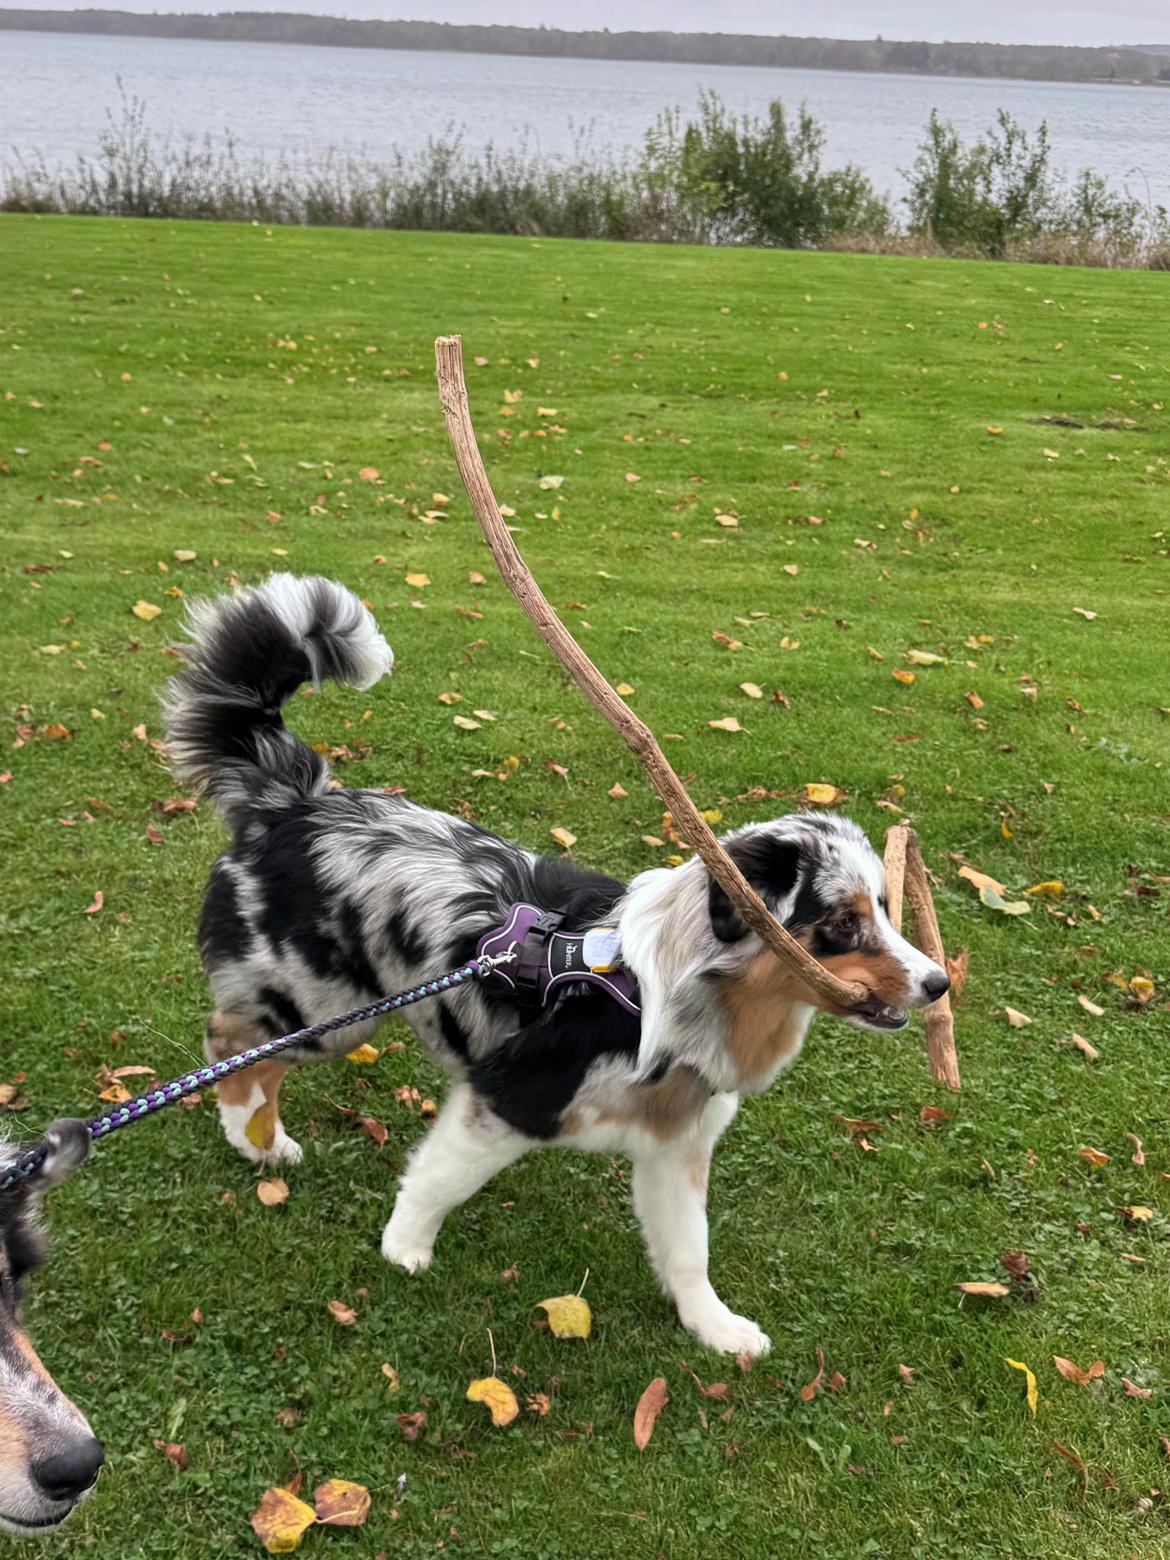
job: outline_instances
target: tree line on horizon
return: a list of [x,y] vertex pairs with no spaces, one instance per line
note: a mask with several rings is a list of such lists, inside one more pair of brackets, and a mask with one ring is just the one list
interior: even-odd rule
[[308,45],[631,61],[646,61],[1068,81],[1170,82],[1170,46],[1150,46],[1150,50],[1036,45],[839,39],[718,33],[575,31],[551,28],[407,21],[363,21],[301,13],[141,14],[115,10],[48,11],[31,9],[0,9],[0,29],[232,41],[296,43]]

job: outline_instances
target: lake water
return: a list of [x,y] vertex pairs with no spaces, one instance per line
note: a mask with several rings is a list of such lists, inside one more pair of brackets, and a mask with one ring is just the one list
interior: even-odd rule
[[988,128],[1001,106],[1030,128],[1047,119],[1056,164],[1072,172],[1086,165],[1141,198],[1170,206],[1170,89],[583,60],[566,60],[258,44],[0,32],[0,161],[37,151],[54,165],[95,150],[109,110],[118,111],[120,79],[127,94],[146,100],[150,128],[161,137],[232,133],[242,154],[299,159],[331,148],[378,161],[397,147],[408,153],[450,127],[461,127],[467,147],[526,145],[554,158],[570,154],[583,136],[590,153],[635,147],[663,107],[693,108],[700,89],[712,88],[735,110],[761,112],[776,95],[794,107],[804,101],[827,131],[827,159],[834,164],[854,160],[882,190],[898,195],[933,106],[968,138]]

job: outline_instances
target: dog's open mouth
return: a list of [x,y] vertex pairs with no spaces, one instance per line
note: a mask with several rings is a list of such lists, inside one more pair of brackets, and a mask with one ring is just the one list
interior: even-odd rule
[[884,1003],[876,993],[870,992],[862,1001],[851,1010],[850,1016],[868,1027],[884,1030],[896,1030],[905,1026],[908,1021],[906,1011]]

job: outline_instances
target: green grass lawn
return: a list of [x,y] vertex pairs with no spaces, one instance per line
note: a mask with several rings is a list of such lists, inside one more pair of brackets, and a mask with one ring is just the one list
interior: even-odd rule
[[[441,1082],[413,1043],[371,1066],[302,1071],[284,1090],[288,1127],[308,1148],[284,1207],[265,1208],[205,1102],[120,1135],[49,1204],[56,1257],[36,1281],[27,1319],[42,1354],[108,1446],[100,1492],[55,1539],[7,1553],[203,1557],[257,1552],[248,1519],[266,1485],[338,1475],[369,1485],[374,1506],[362,1533],[309,1531],[303,1555],[741,1556],[1116,1557],[1170,1548],[1159,1434],[1170,1432],[1167,1178],[1170,606],[1166,280],[1154,274],[351,232],[6,217],[0,225],[0,623],[5,687],[0,826],[5,1027],[1,1082],[26,1073],[16,1131],[96,1109],[102,1066],[148,1065],[171,1077],[199,1047],[206,1002],[193,939],[201,884],[224,838],[209,808],[167,819],[156,700],[187,597],[284,568],[336,576],[368,599],[398,658],[394,678],[364,695],[328,687],[292,712],[307,738],[347,749],[343,783],[399,786],[540,850],[565,826],[581,861],[627,876],[662,859],[660,811],[632,760],[566,682],[492,573],[451,461],[432,379],[433,336],[461,331],[485,461],[531,566],[593,658],[661,737],[697,801],[732,825],[795,807],[806,782],[835,784],[876,843],[902,807],[922,834],[947,945],[972,950],[957,1026],[964,1091],[949,1097],[928,1078],[920,1027],[881,1037],[821,1018],[795,1072],[744,1108],[716,1157],[712,1186],[712,1268],[723,1297],[770,1332],[774,1353],[747,1376],[682,1334],[642,1258],[623,1162],[543,1153],[508,1171],[448,1222],[427,1276],[389,1270],[376,1247],[404,1154],[426,1128],[401,1088],[436,1096]],[[507,1378],[552,1407],[497,1431],[464,1392],[489,1366],[488,1327]],[[1065,892],[1012,919],[983,906],[956,870],[967,860],[1019,891],[1058,878]],[[559,1342],[538,1328],[537,1301],[578,1288],[586,1269],[596,1325],[588,1342]],[[661,1373],[672,1396],[645,1453],[630,1438],[637,1397]],[[960,1301],[956,1281],[1007,1280],[1006,1299]],[[819,1350],[845,1381],[803,1403]],[[1052,1355],[1106,1367],[1087,1387],[1060,1378]],[[728,1405],[702,1399],[678,1362],[729,1386]],[[1156,988],[1145,1008],[1115,984],[1143,971]],[[384,1149],[354,1129],[351,1109],[387,1124]],[[1026,1252],[1033,1283],[1010,1281],[998,1258]],[[900,684],[909,648],[945,656]],[[1037,1373],[1036,1418],[1007,1356]],[[422,1409],[427,1429],[408,1443],[394,1417]],[[1095,1065],[1061,1043],[1076,1030],[1101,1051]],[[879,1122],[860,1148],[838,1116]],[[185,1472],[154,1448],[158,1438],[187,1446]],[[463,731],[452,714],[486,708],[498,718]],[[353,1305],[356,1325],[336,1324],[328,1300]],[[926,1103],[954,1119],[920,1126]]]

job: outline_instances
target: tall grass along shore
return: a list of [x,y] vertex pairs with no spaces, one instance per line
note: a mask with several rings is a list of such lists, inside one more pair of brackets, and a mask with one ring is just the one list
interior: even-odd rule
[[1031,134],[1003,110],[987,133],[970,143],[933,112],[912,167],[905,200],[892,204],[857,166],[825,167],[825,131],[804,105],[794,114],[776,99],[765,116],[735,116],[715,94],[703,93],[691,118],[676,110],[662,113],[635,155],[591,155],[583,143],[571,158],[555,161],[529,149],[469,151],[456,131],[433,139],[415,156],[393,149],[384,162],[335,153],[299,161],[250,159],[230,136],[161,143],[152,133],[142,101],[124,97],[94,153],[61,170],[28,153],[0,170],[0,211],[254,221],[276,224],[401,229],[955,256],[1159,269],[1170,268],[1170,220],[1165,209],[1114,191],[1090,169],[1068,179],[1054,172],[1046,125]]

